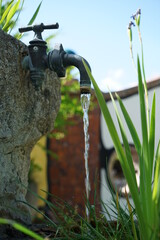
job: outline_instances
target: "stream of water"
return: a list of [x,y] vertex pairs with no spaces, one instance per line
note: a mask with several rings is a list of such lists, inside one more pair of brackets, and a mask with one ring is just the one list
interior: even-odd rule
[[[85,161],[85,169],[86,173],[85,180],[86,193],[87,201],[89,201],[89,194],[91,189],[90,188],[89,173],[88,160],[89,142],[89,133],[88,135],[89,119],[88,113],[90,102],[91,94],[81,94],[81,103],[83,111],[83,117],[84,129],[85,147],[84,157]],[[86,215],[88,222],[89,220],[89,211],[87,205],[86,206]]]

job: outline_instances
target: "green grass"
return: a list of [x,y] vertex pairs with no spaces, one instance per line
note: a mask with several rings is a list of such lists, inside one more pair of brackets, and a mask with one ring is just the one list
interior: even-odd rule
[[[89,210],[90,214],[90,218],[89,223],[87,218],[80,215],[76,209],[66,202],[59,198],[54,195],[47,193],[54,199],[53,202],[48,201],[39,196],[33,192],[31,193],[37,197],[44,201],[47,207],[54,217],[54,221],[43,213],[42,213],[37,209],[26,203],[26,204],[32,208],[37,212],[42,214],[45,220],[45,224],[50,226],[53,230],[55,239],[84,239],[88,240],[95,239],[103,240],[108,239],[115,239],[120,240],[124,239],[134,239],[134,235],[132,232],[132,226],[131,219],[130,215],[134,216],[135,210],[130,206],[131,210],[131,214],[126,208],[125,212],[117,200],[117,199],[111,189],[112,196],[111,209],[111,214],[108,213],[108,203],[100,202],[103,206],[103,212],[99,213],[99,208],[97,207],[95,201],[92,206],[89,201],[85,198],[86,204]],[[109,221],[106,219],[112,219],[112,212],[117,215],[117,220],[113,221]],[[134,223],[135,234],[139,236],[139,231],[136,223]],[[95,192],[95,200],[96,198],[96,190]]]
[[[19,19],[19,17],[23,9],[23,7],[25,0],[14,0],[10,1],[0,0],[0,29],[1,27],[3,31],[11,34],[12,30],[16,28],[15,27]],[[41,1],[33,14],[27,25],[32,25],[34,22],[39,12],[42,2],[43,1]],[[22,34],[17,33],[13,35],[18,39],[22,38],[23,34]]]
[[6,225],[10,225],[15,229],[23,233],[28,236],[32,237],[34,239],[39,240],[43,240],[43,238],[37,234],[27,228],[21,224],[20,224],[15,221],[8,219],[0,218],[0,224]]

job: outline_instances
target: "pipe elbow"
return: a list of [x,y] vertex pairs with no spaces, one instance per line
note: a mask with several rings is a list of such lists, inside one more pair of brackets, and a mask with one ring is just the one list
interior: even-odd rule
[[79,69],[80,75],[80,89],[81,93],[89,93],[91,88],[91,82],[87,72],[85,68],[82,60],[84,60],[87,65],[91,71],[91,69],[89,63],[83,58],[80,56],[75,54],[71,54],[65,53],[63,56],[63,66],[66,67],[70,66],[74,66]]

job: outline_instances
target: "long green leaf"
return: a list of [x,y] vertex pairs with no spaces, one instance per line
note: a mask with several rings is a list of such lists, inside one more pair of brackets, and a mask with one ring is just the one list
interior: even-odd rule
[[[142,81],[141,67],[140,66],[139,57],[137,58],[138,74],[138,83],[140,107],[141,120],[142,138],[142,147],[141,154],[139,159],[140,163],[140,195],[141,201],[144,203],[142,204],[143,210],[143,214],[145,219],[146,219],[148,225],[149,214],[148,203],[147,204],[148,198],[148,192],[149,192],[148,188],[149,182],[149,178],[147,178],[147,171],[149,171],[148,160],[148,135],[147,128],[146,111],[144,97],[144,89]],[[147,236],[148,235],[150,234],[147,232]],[[148,231],[148,230],[148,228],[145,230]],[[151,203],[150,201],[150,205],[151,207]]]
[[1,17],[2,9],[2,0],[0,0],[0,15]]
[[156,163],[155,170],[154,183],[152,196],[153,202],[154,200],[156,204],[157,204],[160,197],[160,142],[159,142],[157,150]]
[[[160,212],[160,181],[160,140],[157,149],[157,151],[155,161],[155,169],[154,180],[152,196],[153,205],[154,213],[154,222],[152,224],[153,229],[155,229],[154,233],[153,234],[157,235],[157,229],[159,232],[160,220],[159,216]],[[154,238],[157,239],[159,238]]]
[[12,4],[14,0],[12,0],[4,12],[1,18],[0,23],[1,25],[3,23],[9,12],[12,6]]
[[127,159],[127,163],[124,164],[128,164],[130,169],[130,173],[131,173],[133,178],[135,182],[136,187],[138,188],[137,185],[136,177],[135,173],[135,169],[134,169],[132,157],[129,144],[128,141],[125,131],[122,121],[120,117],[120,115],[114,99],[111,93],[110,94],[112,101],[116,114],[118,121],[121,133],[122,139],[123,139],[123,143],[125,148],[126,157]]
[[138,73],[138,84],[140,101],[140,106],[141,118],[141,122],[142,134],[143,146],[145,161],[146,170],[148,171],[149,166],[148,163],[149,152],[148,151],[148,136],[147,127],[146,110],[144,96],[144,87],[142,81],[141,69],[139,60],[139,56],[137,59]]
[[[151,194],[152,196],[151,183],[152,179],[151,178],[151,173],[149,167],[149,152],[148,133],[147,123],[146,110],[144,96],[144,86],[143,86],[141,70],[140,64],[139,57],[137,57],[138,75],[138,86],[139,90],[140,106],[141,118],[142,138],[143,143],[142,144],[142,154],[143,158],[140,160],[144,162],[143,167],[144,167],[143,174],[143,178],[140,179],[144,181],[145,182],[141,185],[143,186],[145,183],[146,188],[144,195],[141,194],[140,196],[142,197],[141,201],[143,202],[145,207],[144,211],[144,215],[146,215],[146,219],[148,226],[152,221],[153,217],[152,210],[152,199]],[[146,229],[148,236],[150,236],[150,229],[148,228]],[[143,164],[139,165],[142,166],[142,165]]]
[[21,0],[17,0],[17,1],[12,7],[9,12],[7,16],[7,20],[6,18],[7,21],[6,24],[10,21],[17,11],[19,7]]
[[0,218],[0,224],[8,224],[10,225],[17,230],[18,230],[23,233],[37,240],[43,240],[43,238],[37,234],[30,230],[20,224],[15,222],[15,221],[7,219]]
[[22,3],[20,8],[18,12],[18,14],[12,25],[12,27],[10,29],[9,33],[10,35],[17,22],[19,18],[19,17],[24,5],[24,1],[26,0],[22,0]]
[[32,25],[36,18],[39,12],[42,2],[43,1],[41,1],[36,10],[32,17],[28,23],[28,25]]
[[9,25],[9,21],[10,22],[17,11],[19,7],[20,3],[21,0],[18,0],[11,8],[7,16],[5,24],[3,28],[1,28],[5,31],[7,31]]
[[154,154],[155,140],[155,92],[154,92],[152,104],[151,116],[150,125],[149,140],[149,151],[150,157],[149,159],[150,167],[149,167],[151,171],[151,175],[152,175],[153,167]]
[[45,39],[46,42],[49,43],[50,43],[51,40],[56,37],[56,34],[51,34],[53,35],[50,35],[46,38]]
[[141,153],[139,157],[139,161],[140,173],[140,198],[143,203],[142,205],[143,210],[145,219],[147,219],[145,215],[146,215],[147,202],[145,201],[143,202],[144,198],[145,200],[146,193],[146,188],[145,173],[145,169],[143,155],[143,149],[141,149]]
[[[149,109],[148,98],[148,94],[147,85],[145,73],[144,60],[143,44],[141,34],[140,28],[140,24],[138,24],[138,21],[136,24],[138,29],[139,37],[141,48],[142,66],[142,70],[144,82],[145,99],[146,105],[147,121],[148,135],[149,133]],[[149,138],[149,135],[148,136]]]
[[119,102],[119,104],[121,108],[121,110],[125,119],[127,125],[133,140],[136,150],[139,156],[141,153],[141,145],[139,137],[137,132],[131,119],[122,101],[118,95],[116,93],[117,98]]
[[132,231],[134,236],[134,240],[138,240],[138,239],[135,226],[133,215],[133,213],[129,200],[127,192],[125,195],[126,195],[126,198],[129,212],[130,216],[130,218],[132,226]]

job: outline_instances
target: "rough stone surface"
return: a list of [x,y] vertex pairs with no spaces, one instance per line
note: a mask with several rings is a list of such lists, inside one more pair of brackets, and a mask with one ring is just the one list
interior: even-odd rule
[[41,136],[49,132],[53,129],[54,122],[60,105],[60,82],[55,73],[48,70],[46,70],[45,80],[40,89],[36,90],[30,80],[30,73],[23,70],[21,66],[21,62],[24,56],[27,55],[27,47],[21,42],[0,30],[0,216],[20,220],[26,223],[30,223],[30,216],[27,205],[21,202],[25,201],[26,189],[28,182],[28,174],[30,162],[29,157],[32,148]]

